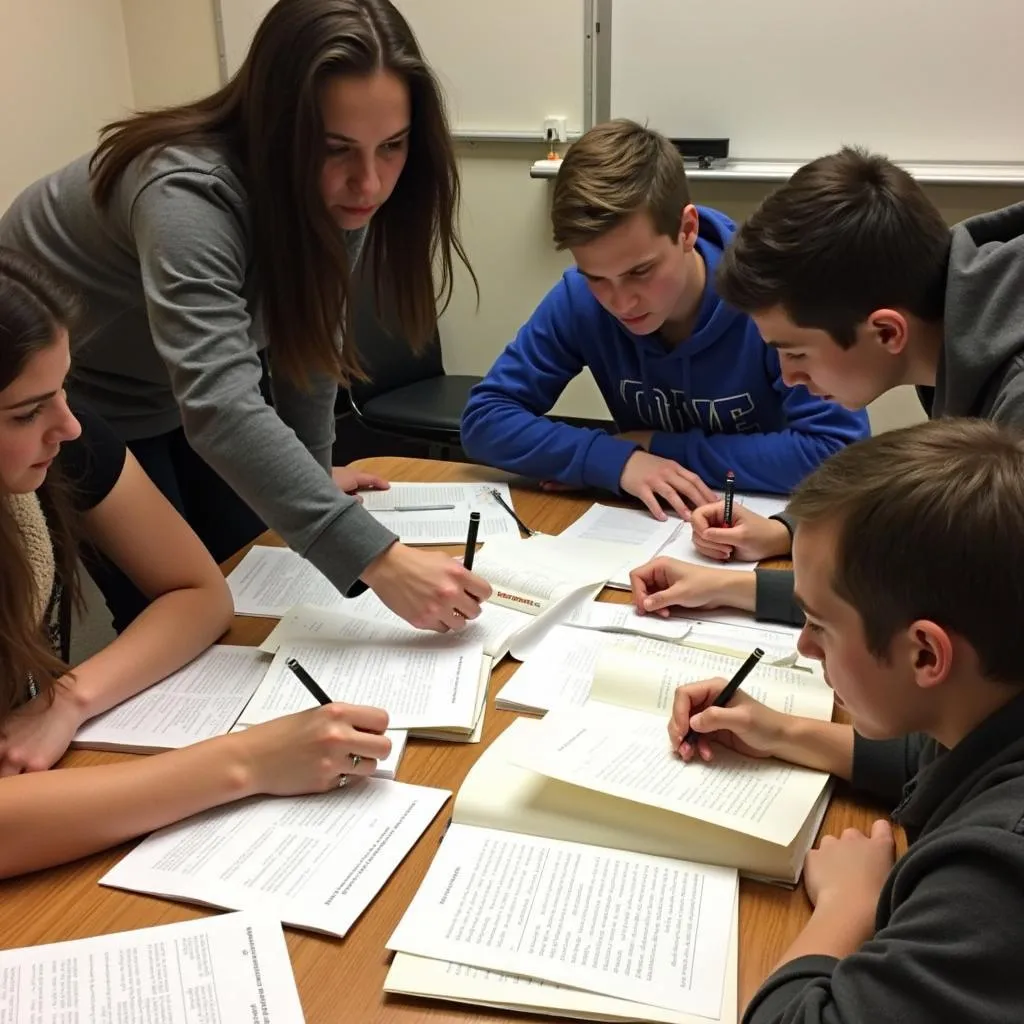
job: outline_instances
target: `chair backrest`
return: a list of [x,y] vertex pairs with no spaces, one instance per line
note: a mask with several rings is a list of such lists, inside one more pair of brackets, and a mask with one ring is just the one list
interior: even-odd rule
[[357,406],[380,394],[426,379],[443,375],[444,369],[439,335],[436,329],[432,342],[421,355],[414,354],[406,340],[389,328],[387,310],[379,317],[375,304],[372,286],[367,281],[360,281],[353,295],[353,315],[354,341],[362,364],[371,379],[354,382],[351,388],[352,397]]

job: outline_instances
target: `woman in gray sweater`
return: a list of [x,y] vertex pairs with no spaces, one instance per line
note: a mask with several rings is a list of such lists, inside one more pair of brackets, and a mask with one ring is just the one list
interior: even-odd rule
[[[439,88],[406,22],[388,0],[283,0],[267,14],[238,73],[216,93],[180,107],[140,113],[106,127],[96,150],[30,186],[0,220],[0,242],[42,260],[86,298],[68,388],[106,418],[220,561],[270,526],[346,594],[370,586],[391,609],[418,627],[444,631],[476,616],[490,586],[448,556],[406,548],[366,512],[350,492],[385,482],[331,464],[336,390],[362,373],[350,329],[348,291],[353,264],[360,256],[372,273],[378,296],[388,295],[398,328],[415,349],[430,343],[439,309],[451,296],[453,261],[468,264],[454,224],[460,184]],[[132,583],[108,566],[96,572],[120,629],[145,605]],[[264,350],[269,367],[273,406],[262,392]]]

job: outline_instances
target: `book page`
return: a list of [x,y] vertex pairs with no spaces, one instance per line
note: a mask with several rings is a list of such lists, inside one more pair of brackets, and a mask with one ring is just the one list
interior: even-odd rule
[[[590,691],[590,699],[660,715],[666,720],[671,714],[676,687],[716,677],[730,679],[746,659],[684,647],[665,645],[642,647],[625,644],[603,650],[594,665],[593,684]],[[744,680],[741,688],[745,694],[773,709],[789,714],[825,721],[831,721],[835,695],[823,679],[810,673],[759,663]]]
[[120,704],[88,721],[76,734],[70,746],[97,749],[149,752],[182,747],[229,732],[264,676],[269,662],[259,649],[240,646],[214,645],[180,670]]
[[737,996],[738,958],[738,892],[726,966],[723,1004],[719,1017],[709,1018],[672,1009],[627,1001],[535,979],[402,953],[395,954],[384,983],[385,992],[519,1010],[529,1010],[602,1020],[645,1021],[668,1024],[735,1024],[738,1018]]
[[306,603],[327,607],[339,607],[346,599],[312,564],[290,549],[255,545],[227,577],[227,582],[232,595],[236,614],[280,618],[294,605]]
[[807,819],[829,778],[827,774],[770,759],[748,758],[719,746],[712,764],[695,760],[685,764],[669,744],[664,716],[590,701],[581,708],[552,710],[538,725],[532,750],[520,753],[518,763],[533,771],[575,785],[710,822],[784,847],[791,843]]
[[451,818],[457,823],[593,845],[733,867],[746,873],[793,884],[797,876],[791,848],[780,847],[707,822],[549,778],[527,768],[542,723],[536,719],[516,718],[476,760],[459,788]]
[[751,620],[742,626],[719,621],[685,617],[690,622],[691,628],[684,640],[684,645],[737,657],[744,658],[757,646],[765,651],[764,664],[794,667],[798,661],[797,643],[801,630],[797,627],[779,624],[766,626]]
[[0,951],[0,1020],[12,1024],[80,1024],[156,1021],[165,1024],[300,1024],[304,1019],[281,925],[262,913],[224,915],[58,943]]
[[[348,601],[343,612],[304,605],[292,609],[284,616],[261,646],[261,650],[273,654],[282,641],[311,639],[333,642],[374,635],[387,639],[422,635],[422,631],[416,629],[389,609],[371,590]],[[499,661],[508,651],[510,641],[519,631],[534,621],[534,616],[485,601],[478,617],[468,622],[458,635],[462,640],[482,643],[485,654]],[[355,621],[376,623],[389,628],[389,633],[356,632]]]
[[387,945],[389,949],[569,985],[610,996],[717,1018],[721,1010],[737,886],[736,873],[729,869],[452,824],[420,888]]
[[510,544],[504,540],[489,543],[476,555],[473,570],[489,581],[494,589],[490,602],[535,614],[542,612],[555,602],[589,586],[604,584],[624,556],[624,550],[617,545],[547,536],[537,536]]
[[[402,543],[413,545],[437,545],[466,544],[471,506],[461,505],[454,510],[396,511],[378,511],[370,513],[380,524],[397,535]],[[498,538],[520,540],[520,533],[513,519],[501,509],[487,511],[481,515],[477,533],[478,541],[488,542]]]
[[342,937],[362,913],[451,795],[448,791],[377,779],[369,779],[325,793],[295,797],[258,797],[213,809],[153,833],[118,862],[99,882],[106,886],[230,909],[258,909],[288,924]]
[[478,682],[483,652],[479,643],[462,642],[453,634],[431,636],[422,634],[399,645],[354,641],[345,646],[313,641],[295,641],[280,645],[264,678],[240,718],[250,725],[316,706],[316,701],[285,664],[289,658],[296,658],[332,700],[381,708],[389,713],[389,728],[414,729],[437,727],[471,729],[476,721],[479,700]]
[[490,491],[496,490],[507,504],[514,508],[511,490],[506,482],[478,481],[469,483],[449,482],[420,483],[392,482],[387,490],[360,491],[364,509],[372,512],[393,510],[397,507],[447,504],[466,505],[469,511],[489,512],[500,508]]

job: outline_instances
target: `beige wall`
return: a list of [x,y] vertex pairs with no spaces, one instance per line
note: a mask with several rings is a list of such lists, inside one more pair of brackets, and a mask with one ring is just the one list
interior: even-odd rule
[[0,161],[0,211],[4,208],[25,185],[92,147],[99,128],[108,121],[124,114],[134,104],[120,0],[0,0],[0,136],[3,140],[3,155]]
[[121,0],[136,106],[144,108],[182,103],[215,90],[221,84],[212,0]]
[[[31,179],[90,146],[100,123],[132,105],[143,107],[175,103],[211,90],[220,82],[212,0],[47,0],[46,5],[0,0],[4,30],[0,36],[0,84],[6,97],[25,96],[26,103],[5,103],[0,119],[4,139],[19,141],[7,146],[0,167],[0,207]],[[569,257],[551,249],[547,216],[551,182],[529,179],[528,166],[541,154],[537,146],[520,144],[460,145],[464,197],[462,215],[463,236],[480,283],[479,309],[467,274],[457,273],[455,297],[441,325],[448,372],[483,373],[569,262]],[[949,187],[928,189],[950,223],[973,213],[1021,200],[1024,189]],[[695,199],[743,220],[769,191],[770,186],[748,183],[694,182]],[[911,389],[901,389],[876,402],[870,411],[875,430],[922,418]],[[571,384],[556,409],[568,415],[602,416],[606,410],[591,380],[584,378]]]

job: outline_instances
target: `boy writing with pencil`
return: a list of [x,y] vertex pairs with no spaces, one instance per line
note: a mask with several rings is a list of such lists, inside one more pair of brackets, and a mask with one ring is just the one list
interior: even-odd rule
[[[462,422],[462,446],[475,460],[566,487],[592,487],[638,497],[657,519],[665,519],[662,502],[689,519],[688,504],[712,502],[729,469],[735,472],[737,490],[787,493],[827,456],[868,433],[865,414],[847,411],[782,380],[777,353],[765,347],[751,319],[722,301],[714,286],[715,270],[735,227],[722,213],[691,204],[682,156],[665,137],[632,121],[618,120],[596,126],[570,147],[555,181],[551,217],[556,247],[570,250],[576,264],[549,293],[470,397]],[[546,417],[568,383],[586,368],[591,371],[616,424],[617,434],[554,422]]]
[[[803,880],[814,914],[745,1011],[746,1024],[842,1022],[846,1024],[965,1022],[1018,1022],[1024,1005],[1024,977],[1018,965],[1024,932],[1024,662],[1017,633],[1024,606],[1024,534],[1018,525],[1024,504],[1024,437],[980,420],[944,419],[888,433],[841,451],[810,476],[792,498],[796,596],[807,617],[799,643],[802,654],[818,659],[853,727],[801,719],[770,710],[739,691],[727,707],[710,707],[724,680],[679,687],[668,733],[683,757],[713,761],[716,744],[826,770],[889,802],[911,845],[896,862],[890,823],[876,820],[868,836],[850,828],[840,837],[826,837],[806,859]],[[695,744],[683,740],[690,728],[702,734]]]
[[[848,409],[859,409],[898,385],[915,385],[928,416],[974,416],[1024,427],[1024,202],[970,219],[950,229],[921,187],[907,172],[881,156],[847,148],[804,165],[787,184],[772,194],[739,230],[719,266],[717,284],[722,298],[750,315],[770,347],[779,353],[784,382],[832,398]],[[676,603],[692,607],[731,606],[753,611],[759,619],[801,622],[801,613],[792,603],[792,576],[768,569],[752,573],[727,572],[662,560],[637,569],[634,592],[641,613]],[[790,534],[785,513],[769,520],[738,506],[733,530],[722,529],[722,505],[716,502],[693,513],[694,543],[704,555],[753,561],[790,553]]]

